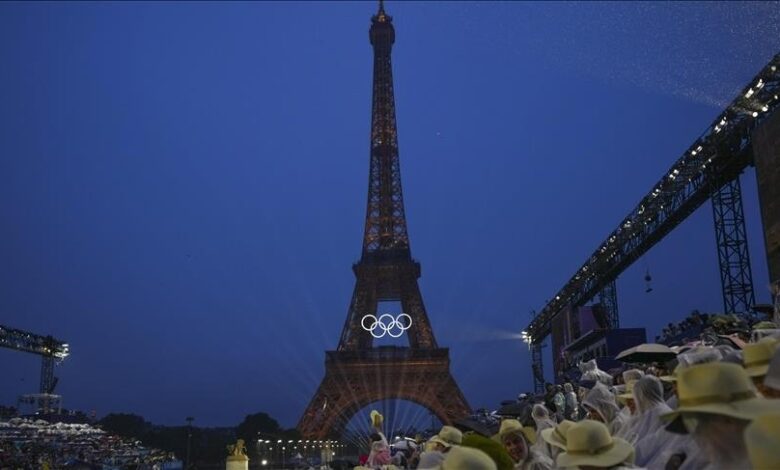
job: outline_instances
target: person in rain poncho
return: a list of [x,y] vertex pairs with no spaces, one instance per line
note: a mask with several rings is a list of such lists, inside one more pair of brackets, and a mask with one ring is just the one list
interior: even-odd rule
[[375,468],[390,464],[391,460],[390,450],[387,439],[381,430],[383,419],[382,415],[375,410],[371,410],[370,416],[374,432],[370,435],[371,445],[371,450],[366,464],[368,467]]
[[565,406],[564,419],[569,420],[576,420],[578,413],[578,402],[577,395],[574,391],[572,384],[567,382],[564,386]]
[[541,404],[534,404],[531,415],[535,423],[536,431],[536,441],[531,448],[538,453],[547,455],[548,457],[552,457],[548,451],[545,442],[541,437],[542,430],[555,427],[556,425],[555,421],[550,418],[547,408]]
[[553,463],[548,457],[539,454],[530,448],[535,442],[535,434],[532,428],[528,427],[523,427],[519,421],[514,419],[509,419],[502,421],[499,432],[494,438],[505,447],[515,464],[514,469],[519,470],[549,470],[553,467]]
[[[630,369],[622,372],[622,378],[624,385],[624,389],[622,394],[618,395],[618,400],[626,406],[620,411],[623,416],[623,420],[630,423],[632,417],[636,414],[632,391],[634,384],[645,375],[644,372],[638,369]],[[619,437],[625,438],[625,436],[620,435]]]
[[604,423],[607,427],[611,435],[616,435],[625,424],[625,417],[621,415],[614,394],[604,385],[598,382],[585,396],[581,405],[588,411],[587,418]]
[[[632,418],[633,422],[629,433],[625,436],[627,441],[634,443],[636,454],[635,463],[640,466],[645,466],[659,449],[658,445],[663,445],[672,435],[667,432],[664,427],[665,423],[659,418],[663,414],[669,413],[673,410],[665,402],[663,396],[663,387],[660,381],[654,376],[645,376],[636,382],[633,388],[633,393],[637,411],[637,415]],[[659,438],[663,439],[663,442],[658,442]],[[658,433],[659,429],[663,432]]]
[[555,421],[550,418],[549,412],[545,406],[541,404],[533,404],[532,411],[531,415],[536,427],[536,433],[538,437],[542,430],[548,428],[553,427],[556,425]]
[[554,415],[556,424],[564,419],[565,403],[565,397],[563,391],[562,385],[555,385],[555,393],[553,397],[553,401],[555,406],[555,415]]
[[605,372],[599,369],[595,359],[592,359],[586,362],[578,364],[578,368],[582,374],[580,380],[583,381],[596,381],[608,386],[612,384],[612,376]]
[[710,470],[750,468],[745,441],[741,437],[749,423],[754,419],[765,414],[780,413],[780,400],[766,399],[758,395],[749,377],[743,368],[738,365],[730,363],[708,363],[685,368],[679,375],[677,383],[679,407],[671,413],[661,415],[662,419],[668,422],[667,430],[678,433],[690,433],[710,463],[706,468]]

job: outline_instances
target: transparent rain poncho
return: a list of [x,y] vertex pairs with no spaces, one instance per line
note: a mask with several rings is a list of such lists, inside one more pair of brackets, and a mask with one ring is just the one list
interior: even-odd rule
[[[635,444],[635,448],[640,449],[644,441],[650,438],[659,429],[666,424],[660,420],[660,415],[673,411],[664,401],[663,392],[663,387],[660,381],[654,376],[646,376],[635,383],[633,390],[634,400],[636,404],[636,415],[631,419],[630,430],[622,436],[630,442]],[[644,465],[644,462],[638,462],[639,466]]]
[[642,370],[636,369],[629,369],[622,373],[623,382],[626,384],[631,381],[636,381],[643,377],[646,374]]
[[536,431],[536,442],[531,446],[531,450],[539,454],[544,455],[552,459],[552,453],[547,444],[544,440],[541,435],[542,430],[555,427],[556,423],[549,417],[549,412],[545,406],[541,404],[534,404],[531,415],[535,423]]
[[625,418],[621,414],[614,395],[603,383],[597,383],[585,396],[583,400],[583,405],[597,412],[600,416],[612,435],[616,435],[625,424]]
[[586,362],[577,364],[582,374],[580,381],[595,381],[600,382],[605,385],[612,385],[612,377],[607,373],[599,369],[595,359],[592,359]]
[[573,420],[577,420],[578,408],[578,401],[577,396],[575,392],[571,383],[565,383],[564,386],[565,404],[566,416],[563,417],[566,419]]

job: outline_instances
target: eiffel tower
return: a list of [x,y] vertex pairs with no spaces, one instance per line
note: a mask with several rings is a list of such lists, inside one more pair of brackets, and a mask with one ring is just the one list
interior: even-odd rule
[[[374,50],[373,92],[368,201],[361,259],[353,267],[356,283],[337,351],[326,351],[325,376],[298,424],[298,429],[306,439],[321,439],[341,434],[350,418],[372,402],[388,399],[403,399],[419,404],[430,410],[444,424],[469,414],[470,408],[449,370],[449,350],[438,346],[424,306],[417,280],[421,274],[420,264],[411,257],[402,193],[391,62],[391,49],[395,39],[392,17],[387,15],[381,0],[377,14],[372,17],[369,38]],[[373,347],[374,336],[360,324],[366,315],[377,315],[378,301],[400,301],[403,312],[409,315],[412,323],[406,322],[409,347]]]

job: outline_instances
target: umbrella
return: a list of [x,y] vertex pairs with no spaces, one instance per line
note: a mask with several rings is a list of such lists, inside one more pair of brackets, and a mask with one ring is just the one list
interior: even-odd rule
[[677,356],[669,347],[661,344],[649,343],[645,343],[628,349],[623,351],[616,356],[616,359],[624,362],[633,363],[665,362]]

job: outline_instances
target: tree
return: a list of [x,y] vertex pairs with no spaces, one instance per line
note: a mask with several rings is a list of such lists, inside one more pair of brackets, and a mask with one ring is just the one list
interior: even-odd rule
[[255,442],[258,438],[258,433],[277,436],[283,431],[278,422],[266,413],[261,412],[246,416],[242,422],[236,429],[236,433],[238,437],[243,439],[247,442]]
[[142,417],[134,414],[118,413],[112,413],[107,415],[97,423],[105,430],[110,433],[125,437],[129,437],[141,439],[147,431],[151,428],[151,424]]

